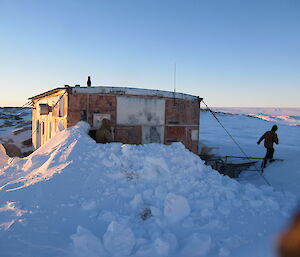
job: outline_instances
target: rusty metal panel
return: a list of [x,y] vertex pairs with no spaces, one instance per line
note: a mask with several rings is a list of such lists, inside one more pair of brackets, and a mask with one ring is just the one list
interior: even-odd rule
[[168,126],[167,129],[167,135],[165,135],[169,138],[174,138],[185,137],[186,132],[186,128],[182,126]]
[[175,99],[167,99],[166,102],[166,124],[176,124],[181,125],[185,124],[192,125],[199,125],[199,116],[200,112],[199,107],[199,103],[197,100],[187,101],[189,100]]
[[114,137],[116,142],[120,142],[128,144],[141,144],[142,142],[142,137],[141,126],[123,126],[117,125],[115,129],[115,132]]

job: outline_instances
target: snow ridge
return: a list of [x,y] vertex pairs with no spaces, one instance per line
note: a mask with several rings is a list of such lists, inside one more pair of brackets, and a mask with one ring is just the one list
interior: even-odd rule
[[300,126],[300,108],[259,108],[251,107],[253,108],[239,107],[235,107],[231,108],[227,107],[220,108],[222,107],[216,107],[218,108],[213,108],[214,111],[221,112],[228,114],[233,114],[246,115],[252,117],[258,118],[263,120],[279,124],[283,124],[291,126]]

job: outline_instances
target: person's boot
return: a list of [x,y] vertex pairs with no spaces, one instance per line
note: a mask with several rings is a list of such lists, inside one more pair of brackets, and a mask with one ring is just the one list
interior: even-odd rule
[[266,168],[267,162],[267,160],[265,160],[264,163],[264,168]]
[[262,165],[261,164],[262,168],[266,168],[266,164],[267,160],[263,160]]

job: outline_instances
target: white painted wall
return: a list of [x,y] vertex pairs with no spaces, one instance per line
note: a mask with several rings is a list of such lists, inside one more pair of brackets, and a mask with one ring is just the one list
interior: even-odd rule
[[156,126],[165,124],[165,100],[156,98],[147,98],[131,97],[121,96],[117,98],[117,125],[129,125]]
[[157,98],[147,98],[131,97],[121,96],[117,98],[117,125],[142,125],[142,143],[164,143],[164,137],[165,115],[165,100]]

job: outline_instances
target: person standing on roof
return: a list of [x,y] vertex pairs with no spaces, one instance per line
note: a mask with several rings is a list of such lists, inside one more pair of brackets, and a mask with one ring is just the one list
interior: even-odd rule
[[112,137],[110,121],[110,120],[105,118],[102,120],[102,124],[101,126],[96,132],[96,142],[99,143],[109,143],[113,141],[113,137]]
[[274,143],[279,144],[278,136],[277,136],[276,132],[278,129],[277,125],[274,125],[271,130],[264,133],[258,141],[257,144],[259,145],[262,140],[264,140],[264,146],[266,149],[266,154],[264,158],[263,165],[262,163],[263,168],[265,168],[268,160],[271,162],[275,161],[274,160],[273,157],[274,153],[274,149],[273,145]]

